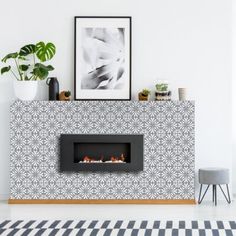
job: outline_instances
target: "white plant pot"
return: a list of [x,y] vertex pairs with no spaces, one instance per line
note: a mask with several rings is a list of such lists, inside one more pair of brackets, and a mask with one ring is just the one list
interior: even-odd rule
[[48,85],[47,85],[45,80],[38,80],[38,85],[37,92],[36,96],[34,100],[45,101],[49,100],[48,99]]
[[37,93],[38,83],[38,81],[21,81],[15,80],[14,83],[14,88],[15,96],[19,99],[25,101],[30,100],[34,100],[35,97]]

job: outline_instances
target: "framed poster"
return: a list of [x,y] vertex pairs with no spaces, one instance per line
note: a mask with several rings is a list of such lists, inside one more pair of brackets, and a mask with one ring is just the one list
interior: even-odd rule
[[75,60],[74,71],[75,75],[74,88],[75,100],[131,100],[131,17],[120,16],[105,17],[99,16],[100,17],[75,16]]

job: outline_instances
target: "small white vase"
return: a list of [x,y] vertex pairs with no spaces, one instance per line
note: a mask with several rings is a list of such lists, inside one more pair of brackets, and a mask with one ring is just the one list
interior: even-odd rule
[[179,101],[185,101],[186,99],[187,93],[187,89],[185,88],[178,88],[179,97]]
[[21,81],[15,80],[14,83],[14,88],[15,96],[19,99],[24,101],[33,100],[34,100],[35,97],[37,93],[38,83],[38,81]]

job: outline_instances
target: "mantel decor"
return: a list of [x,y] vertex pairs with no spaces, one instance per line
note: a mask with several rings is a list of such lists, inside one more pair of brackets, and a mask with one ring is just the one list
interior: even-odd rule
[[[10,203],[108,203],[112,204],[123,203],[147,204],[166,203],[194,203],[194,151],[194,103],[190,101],[147,102],[131,101],[76,101],[70,102],[38,101],[26,102],[16,101],[11,106],[11,131],[10,135],[11,149],[10,174]],[[60,139],[62,134],[75,135],[143,135],[143,169],[137,172],[129,171],[80,172],[60,173]]]
[[131,17],[105,16],[94,17],[76,16],[75,19],[75,67],[75,77],[74,86],[75,100],[131,100]]
[[2,60],[3,63],[7,63],[7,66],[1,68],[1,74],[7,73],[11,73],[11,77],[15,78],[14,83],[14,89],[16,97],[21,100],[33,100],[35,97],[37,92],[38,80],[43,80],[47,78],[50,71],[54,70],[54,67],[45,63],[53,58],[56,52],[56,48],[54,44],[50,42],[49,43],[45,43],[41,41],[35,44],[28,44],[20,48],[20,50],[7,54]]

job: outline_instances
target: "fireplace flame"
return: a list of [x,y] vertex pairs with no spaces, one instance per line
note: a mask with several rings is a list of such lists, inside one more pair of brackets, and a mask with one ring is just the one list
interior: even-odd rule
[[92,160],[93,159],[87,156],[86,155],[83,159],[84,162],[91,162]]
[[110,157],[110,160],[106,161],[104,161],[104,157],[102,154],[99,160],[97,160],[93,158],[88,156],[84,156],[82,161],[80,162],[85,163],[125,163],[125,155],[122,153],[119,157],[113,156]]

